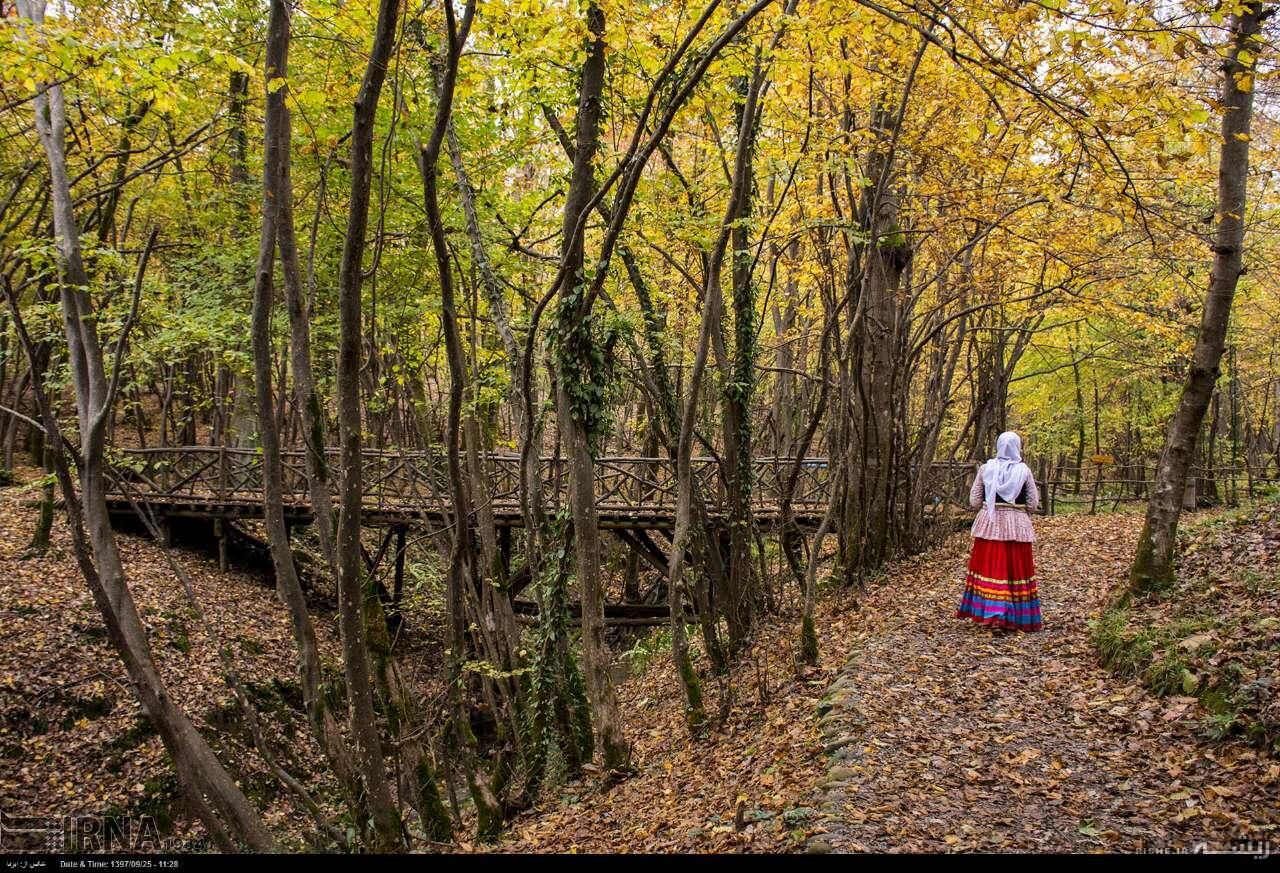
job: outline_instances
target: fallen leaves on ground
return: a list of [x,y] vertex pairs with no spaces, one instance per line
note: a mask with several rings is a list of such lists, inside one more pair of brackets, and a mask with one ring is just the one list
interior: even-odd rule
[[[859,599],[852,590],[833,591],[822,603],[818,622],[824,669],[798,678],[793,667],[793,622],[782,621],[764,630],[755,651],[768,653],[759,668],[748,661],[735,671],[736,704],[727,722],[702,741],[689,741],[683,727],[678,687],[668,662],[657,663],[618,689],[628,730],[636,742],[637,775],[610,789],[583,779],[516,821],[499,848],[508,851],[794,851],[807,843],[854,851],[1081,851],[1229,847],[1233,839],[1274,840],[1280,823],[1280,764],[1253,748],[1206,742],[1199,734],[1195,697],[1156,698],[1136,683],[1120,681],[1098,665],[1087,625],[1126,576],[1141,519],[1131,513],[1037,519],[1039,576],[1047,624],[1043,633],[1000,637],[955,617],[970,540],[962,533],[931,552],[897,563]],[[837,669],[848,674],[859,702],[857,733],[823,747],[817,712]],[[769,693],[761,696],[752,684],[754,675],[768,676]]]
[[[840,850],[1103,850],[1228,844],[1232,838],[1275,839],[1280,822],[1280,764],[1257,748],[1203,740],[1196,696],[1159,697],[1098,667],[1086,625],[1126,573],[1140,519],[1122,514],[1037,519],[1039,576],[1047,623],[1044,633],[1000,637],[952,617],[963,583],[968,537],[960,534],[937,549],[896,564],[863,593],[841,589],[824,596],[817,619],[823,668],[796,672],[796,616],[790,612],[762,627],[752,649],[723,685],[703,675],[713,729],[699,741],[688,738],[676,679],[663,648],[618,689],[637,773],[608,787],[595,772],[546,794],[536,808],[517,817],[497,846],[461,845],[464,850],[589,852],[652,851],[794,851],[817,838]],[[144,724],[73,559],[61,520],[48,556],[22,559],[35,519],[30,490],[0,489],[0,561],[6,569],[1,607],[7,633],[0,642],[0,792],[8,814],[43,815],[135,811],[173,796],[165,750]],[[230,698],[209,645],[155,543],[121,537],[126,565],[165,677],[178,700],[213,737]],[[294,661],[286,616],[269,588],[249,574],[220,572],[207,558],[181,555],[218,635],[237,648],[244,677],[262,687],[293,683]],[[269,781],[244,745],[229,737],[223,758],[260,790],[269,826],[297,841],[306,819]],[[859,733],[827,746],[817,724],[819,703],[842,673],[857,693]],[[407,641],[406,664],[427,686],[439,657],[427,639]],[[335,637],[329,618],[317,619],[322,647],[331,654]],[[304,760],[313,753],[303,730],[291,748]],[[178,821],[177,838],[198,836],[199,827]]]
[[[816,812],[805,805],[809,789],[822,774],[825,766],[813,712],[835,669],[831,667],[797,673],[795,666],[795,624],[779,620],[762,629],[752,650],[723,688],[704,673],[703,686],[708,713],[714,716],[724,705],[728,712],[702,740],[691,740],[684,724],[682,698],[667,652],[661,652],[642,674],[619,685],[618,692],[629,738],[633,741],[635,774],[612,787],[602,787],[597,775],[569,784],[514,821],[497,848],[502,851],[579,852],[787,851],[797,848],[811,829]],[[838,599],[826,600],[817,621],[824,630],[828,663],[839,663],[855,640],[859,616]]]
[[[41,557],[24,556],[35,525],[34,491],[18,486],[0,489],[0,615],[5,632],[0,640],[0,796],[6,816],[154,815],[175,849],[197,844],[202,830],[181,813],[169,759],[159,738],[144,719],[87,586],[76,567],[63,515],[57,513],[50,549]],[[121,535],[118,541],[131,588],[165,682],[174,698],[192,717],[249,794],[264,808],[264,821],[290,845],[297,845],[310,819],[278,788],[237,724],[231,692],[223,680],[213,644],[193,612],[161,549],[152,541]],[[235,653],[237,669],[261,708],[278,707],[264,722],[279,730],[305,722],[283,702],[297,689],[296,656],[286,612],[262,580],[246,573],[220,571],[216,562],[189,552],[178,552],[216,636]],[[315,764],[316,749],[304,727],[287,738],[288,762],[304,778],[320,770]],[[336,634],[323,616],[316,621],[322,650],[333,656]]]
[[1255,749],[1232,743],[1214,745],[1200,736],[1194,697],[1157,698],[1137,683],[1118,680],[1098,665],[1087,625],[1125,578],[1142,518],[1131,514],[1036,519],[1038,575],[1046,625],[1043,633],[1000,636],[952,617],[962,585],[968,538],[956,537],[947,547],[898,567],[892,583],[873,590],[865,605],[865,641],[848,666],[865,730],[858,743],[838,751],[824,803],[838,802],[821,839],[837,850],[902,851],[1089,851],[1232,846],[1232,840],[1274,840],[1280,823],[1280,765]]

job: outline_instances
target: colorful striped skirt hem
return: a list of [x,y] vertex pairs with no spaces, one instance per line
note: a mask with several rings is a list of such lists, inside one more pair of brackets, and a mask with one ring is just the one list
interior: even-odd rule
[[984,626],[1023,631],[1036,631],[1042,629],[1042,617],[1031,542],[1002,541],[974,538],[964,593],[955,617],[970,619]]

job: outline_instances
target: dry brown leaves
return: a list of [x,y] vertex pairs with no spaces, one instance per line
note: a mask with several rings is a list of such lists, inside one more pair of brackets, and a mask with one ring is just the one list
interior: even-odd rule
[[1123,514],[1039,519],[1038,572],[1047,628],[1042,633],[999,637],[951,617],[961,588],[967,540],[959,536],[945,548],[898,570],[896,584],[875,590],[867,603],[868,639],[852,665],[867,730],[857,745],[845,750],[846,779],[837,792],[842,807],[825,837],[836,849],[894,851],[1001,850],[1078,851],[1207,846],[1226,849],[1234,839],[1274,839],[1280,820],[1280,765],[1241,745],[1210,745],[1197,736],[1194,698],[1156,698],[1136,684],[1120,682],[1096,664],[1086,625],[1126,576],[1141,518]]
[[[1039,519],[1038,563],[1047,627],[1044,633],[999,638],[952,617],[962,584],[967,536],[895,566],[855,610],[851,591],[826,597],[817,617],[824,668],[798,676],[794,666],[794,615],[767,626],[727,689],[704,679],[709,713],[726,713],[706,739],[690,741],[670,661],[662,655],[618,689],[638,773],[607,789],[595,773],[564,787],[515,821],[497,849],[504,851],[794,851],[816,834],[839,849],[897,850],[1030,849],[1101,850],[1275,838],[1280,816],[1280,765],[1257,750],[1199,739],[1195,698],[1158,698],[1101,670],[1088,643],[1087,622],[1126,572],[1139,520],[1132,515]],[[0,795],[9,814],[127,811],[144,804],[170,769],[158,739],[137,730],[139,711],[74,563],[60,523],[48,557],[20,559],[35,520],[28,491],[0,489],[0,565],[4,566],[0,660]],[[156,545],[122,536],[126,564],[166,679],[181,703],[202,721],[230,700],[212,651]],[[295,669],[287,621],[271,590],[247,574],[221,574],[209,560],[182,555],[217,633],[239,651],[239,667],[251,682],[292,681]],[[817,728],[816,705],[847,663],[866,725],[857,742],[840,750],[837,813],[826,820],[816,811],[825,798],[815,789],[830,767]],[[297,830],[306,820],[278,791],[267,797],[267,822],[281,834]],[[253,753],[232,742],[223,758],[251,781],[262,774]],[[332,647],[333,630],[321,619],[322,645]]]
[[[640,773],[610,790],[585,779],[514,823],[501,849],[512,851],[790,851],[809,838],[843,850],[902,851],[1010,850],[1073,851],[1230,845],[1233,838],[1274,839],[1279,820],[1280,764],[1240,745],[1207,745],[1196,735],[1195,699],[1154,697],[1137,685],[1118,681],[1097,665],[1087,625],[1128,570],[1140,517],[1120,514],[1037,519],[1039,574],[1048,628],[1041,634],[1000,637],[952,617],[961,592],[969,539],[958,535],[941,548],[901,563],[871,590],[857,613],[845,609],[853,594],[839,591],[826,600],[818,623],[826,669],[807,679],[794,677],[791,623],[767,629],[759,649],[768,652],[769,695],[756,693],[750,662],[734,673],[739,702],[728,722],[702,742],[691,742],[684,733],[675,677],[665,660],[619,689]],[[850,667],[866,724],[857,741],[826,759],[816,727],[816,705],[836,669],[854,652]],[[828,763],[836,780],[837,813],[828,820],[814,814],[828,798],[815,787],[829,776]]]
[[[726,693],[734,695],[727,718],[702,740],[692,742],[685,727],[680,690],[669,657],[658,657],[643,674],[622,684],[618,690],[628,735],[635,744],[633,759],[637,774],[608,789],[590,777],[567,786],[513,823],[499,850],[529,852],[663,852],[788,851],[799,846],[811,821],[806,803],[812,785],[824,772],[825,762],[814,718],[815,706],[835,672],[832,666],[798,676],[795,669],[795,625],[781,621],[763,630],[753,652],[735,672],[729,693],[704,674],[703,684],[709,714],[718,712]],[[827,664],[841,664],[857,638],[858,615],[833,598],[822,605],[818,616]]]
[[[0,795],[6,815],[59,816],[86,814],[165,813],[173,793],[172,771],[161,742],[146,725],[86,585],[75,564],[65,524],[57,513],[50,551],[42,557],[23,559],[37,517],[30,503],[39,493],[19,486],[0,490],[0,613],[5,633],[0,641]],[[135,600],[150,634],[152,648],[171,693],[193,718],[252,796],[262,786],[266,823],[288,840],[306,820],[287,796],[278,794],[245,737],[230,734],[222,723],[233,697],[222,679],[215,648],[192,611],[162,552],[154,543],[122,535],[118,540]],[[220,572],[215,561],[179,552],[215,634],[236,653],[236,666],[244,682],[268,687],[275,681],[296,685],[296,661],[287,617],[271,589],[247,574]],[[316,753],[304,731],[288,743],[302,773],[314,772],[309,760]],[[323,620],[317,622],[322,648],[332,650],[333,632]],[[178,818],[175,838],[196,837],[200,830]]]

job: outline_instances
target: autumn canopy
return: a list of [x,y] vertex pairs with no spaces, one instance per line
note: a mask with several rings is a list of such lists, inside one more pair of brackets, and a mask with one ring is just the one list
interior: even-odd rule
[[[807,678],[830,654],[834,617],[823,598],[856,603],[885,571],[967,529],[969,485],[1002,431],[1017,430],[1045,513],[1147,511],[1141,535],[1126,528],[1121,569],[1093,580],[1117,609],[1172,586],[1181,510],[1261,501],[1280,481],[1280,147],[1272,3],[1060,0],[954,3],[937,0],[444,0],[200,0],[196,2],[0,0],[0,280],[0,472],[34,508],[28,562],[71,555],[132,693],[167,752],[188,816],[218,849],[325,847],[395,852],[499,835],[515,816],[585,772],[611,785],[643,771],[621,652],[659,652],[689,742],[715,743],[765,639],[789,639],[791,674]],[[297,814],[285,828],[201,715],[176,696],[157,649],[152,608],[135,598],[122,533],[208,547],[223,568],[254,556],[272,584],[300,720],[296,735],[273,722],[231,647],[211,646],[257,767]],[[164,564],[194,623],[205,613],[181,548]]]

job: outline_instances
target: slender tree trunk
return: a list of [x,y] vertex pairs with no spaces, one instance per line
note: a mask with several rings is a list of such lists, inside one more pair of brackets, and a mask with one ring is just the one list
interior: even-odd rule
[[337,579],[337,565],[334,541],[334,513],[330,488],[331,479],[327,455],[326,417],[324,403],[317,388],[312,363],[310,324],[311,312],[303,282],[294,222],[290,156],[291,122],[289,109],[286,102],[281,110],[279,135],[282,142],[279,169],[279,194],[276,206],[276,238],[290,327],[290,363],[294,401],[301,417],[303,445],[313,523],[323,556],[332,575]]
[[441,319],[450,378],[445,443],[451,496],[453,504],[453,538],[451,547],[446,599],[450,633],[449,690],[452,712],[453,747],[460,754],[478,816],[478,833],[482,839],[493,839],[502,827],[502,809],[488,782],[481,778],[474,752],[475,742],[463,696],[463,659],[467,650],[466,596],[479,589],[479,556],[470,495],[466,485],[461,456],[461,422],[464,394],[468,376],[458,321],[453,278],[438,196],[438,163],[451,116],[458,63],[474,10],[474,2],[468,2],[460,29],[455,21],[451,2],[444,5],[447,44],[434,124],[430,140],[420,151],[420,165],[428,223],[441,292]]
[[[275,575],[277,593],[289,612],[298,656],[303,696],[317,741],[331,765],[362,830],[368,816],[360,808],[360,787],[341,731],[326,702],[321,685],[322,672],[315,632],[296,570],[283,509],[281,449],[276,420],[277,405],[272,390],[272,349],[270,325],[272,312],[275,243],[281,232],[281,218],[292,197],[288,174],[290,135],[286,84],[267,91],[266,99],[261,239],[255,280],[251,331],[259,434],[262,451],[264,518]],[[266,82],[287,79],[290,32],[290,12],[287,0],[272,0],[269,15],[264,77]]]
[[[151,654],[146,630],[134,603],[111,526],[106,502],[105,433],[120,375],[119,369],[128,330],[117,341],[113,373],[108,377],[90,299],[66,163],[66,108],[60,84],[40,84],[34,102],[36,130],[46,156],[61,279],[60,296],[80,433],[80,488],[78,494],[63,450],[61,433],[36,372],[32,370],[32,382],[68,512],[76,557],[140,703],[152,720],[173,762],[186,797],[215,840],[229,848],[240,842],[257,851],[271,851],[277,846],[258,814],[186,714],[169,695]],[[44,3],[39,0],[20,0],[20,14],[38,26],[44,21]],[[22,326],[16,300],[8,293],[10,307],[32,367],[36,365],[34,349]],[[148,246],[137,270],[134,311],[126,325],[134,321]]]
[[27,557],[43,556],[49,548],[54,514],[54,495],[53,464],[47,439],[42,451],[44,458],[43,466],[47,479],[41,490],[38,520],[36,528],[24,554]]
[[1077,427],[1076,465],[1072,493],[1078,495],[1081,490],[1083,465],[1086,441],[1086,434],[1082,385],[1078,361],[1076,360],[1074,347],[1069,344],[1068,350],[1071,357],[1075,390],[1076,409],[1075,411]]
[[1260,37],[1260,21],[1269,13],[1261,2],[1247,2],[1241,14],[1233,17],[1230,55],[1223,65],[1222,117],[1222,144],[1219,167],[1213,269],[1191,365],[1176,412],[1169,426],[1130,576],[1130,590],[1139,592],[1168,584],[1173,578],[1177,529],[1188,470],[1194,456],[1197,437],[1217,379],[1237,283],[1242,272],[1245,234],[1244,218],[1249,164],[1249,144],[1253,105],[1253,84],[1258,54],[1265,45]]
[[1203,498],[1211,505],[1216,505],[1220,499],[1216,471],[1218,455],[1217,448],[1220,421],[1222,416],[1221,403],[1221,392],[1215,388],[1212,394],[1208,415],[1207,434],[1204,447],[1204,457]]
[[[252,181],[248,167],[248,142],[246,117],[249,77],[244,71],[234,71],[229,74],[228,94],[229,112],[228,143],[230,155],[230,168],[231,198],[236,207],[230,235],[238,241],[249,233]],[[256,445],[254,390],[246,374],[237,369],[230,371],[232,387],[232,406],[229,419],[225,424],[224,438],[229,438],[227,444],[233,447],[247,447]],[[176,433],[174,442],[182,442]]]
[[[473,189],[463,161],[462,151],[450,118],[446,134],[446,145],[466,220],[467,235],[482,288],[503,349],[507,356],[510,375],[507,398],[515,421],[514,431],[518,438],[524,434],[521,357],[504,298],[504,292],[491,263],[481,233]],[[503,670],[514,671],[517,666],[520,634],[511,605],[508,586],[511,568],[503,563],[503,555],[487,555],[486,560],[497,586],[493,599],[499,634],[507,652]],[[522,509],[526,525],[535,523],[534,514],[529,510],[530,496],[521,488]],[[483,525],[496,538],[492,507],[487,500]],[[471,463],[473,476],[482,477],[481,461],[478,457]],[[525,558],[531,570],[541,564],[526,549]],[[531,532],[526,532],[527,542],[531,543],[536,539]],[[480,441],[478,433],[473,441],[479,451]],[[514,676],[511,681],[513,687],[519,686]],[[541,497],[539,493],[534,497],[540,505]]]
[[[717,616],[714,611],[710,596],[711,589],[723,587],[727,567],[714,536],[715,530],[708,520],[705,497],[695,479],[691,484],[691,514],[689,546],[693,566],[698,573],[689,582],[702,630],[706,653],[713,669],[718,675],[728,671],[728,660],[720,639]],[[631,250],[624,245],[619,245],[619,252],[640,305],[658,411],[657,421],[666,429],[668,454],[674,463],[678,458],[678,442],[681,429],[681,414],[676,388],[672,384],[663,342],[664,313],[660,313],[653,303],[652,296]]]
[[[700,731],[705,718],[700,687],[691,663],[683,626],[681,590],[684,583],[685,553],[688,547],[693,516],[695,485],[691,462],[699,396],[713,339],[720,329],[723,315],[722,271],[726,251],[734,234],[736,217],[743,215],[743,200],[749,200],[751,154],[754,146],[751,129],[754,125],[765,80],[761,66],[757,65],[747,89],[739,118],[738,138],[729,200],[719,236],[707,259],[702,315],[697,346],[678,428],[675,434],[676,444],[675,469],[677,493],[677,506],[668,573],[668,584],[671,607],[672,655],[686,697],[686,722],[693,733]],[[741,626],[731,642],[741,643],[746,636]],[[734,635],[734,621],[730,619],[730,633]],[[731,612],[737,605],[730,603]]]
[[702,732],[706,719],[700,683],[691,660],[683,613],[684,566],[692,517],[693,483],[691,459],[693,424],[697,398],[697,385],[705,368],[709,342],[710,320],[705,314],[693,369],[693,388],[690,393],[680,433],[676,460],[677,504],[668,575],[668,591],[673,662],[685,696],[685,713],[687,728],[696,736]]
[[385,851],[405,846],[401,822],[387,780],[374,703],[364,604],[367,594],[361,555],[362,479],[362,423],[360,390],[362,319],[363,254],[368,224],[372,170],[372,147],[377,108],[394,42],[401,0],[379,0],[377,28],[362,82],[354,104],[350,163],[351,185],[346,232],[339,272],[339,311],[340,329],[337,375],[338,408],[342,466],[339,515],[335,545],[338,568],[339,615],[351,722],[358,765],[367,794],[378,846]]

